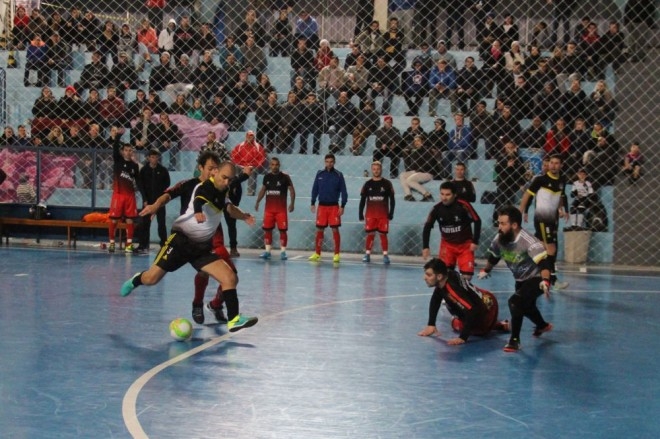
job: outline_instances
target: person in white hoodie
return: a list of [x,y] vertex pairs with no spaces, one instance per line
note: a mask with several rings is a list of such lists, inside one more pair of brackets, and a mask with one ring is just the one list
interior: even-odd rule
[[173,40],[174,36],[174,32],[176,28],[176,22],[174,19],[170,19],[167,25],[160,33],[158,39],[158,46],[160,53],[166,51],[171,53],[173,49],[174,45]]

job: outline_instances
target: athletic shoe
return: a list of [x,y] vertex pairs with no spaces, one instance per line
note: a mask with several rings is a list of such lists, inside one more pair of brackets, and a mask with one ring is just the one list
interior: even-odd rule
[[129,295],[135,288],[133,281],[136,277],[141,275],[141,273],[136,273],[135,275],[128,280],[124,282],[124,283],[121,288],[120,293],[122,297],[125,297]]
[[288,255],[287,257],[286,251],[282,251],[280,255],[280,259],[284,261],[288,259]]
[[125,253],[133,253],[135,249],[134,248],[133,244],[129,244],[124,248]]
[[199,305],[194,303],[192,305],[192,317],[195,323],[199,324],[203,324],[205,319],[203,307],[203,303]]
[[554,289],[558,290],[562,290],[568,288],[569,284],[568,282],[561,281],[557,280],[553,285]]
[[235,257],[240,257],[240,253],[238,251],[236,247],[232,247],[230,250],[230,257],[234,258]]
[[390,264],[390,259],[388,255],[383,255],[383,264],[388,265]]
[[404,200],[407,201],[413,201],[413,202],[417,200],[412,196],[414,195],[406,195],[405,197],[404,195]]
[[433,202],[434,200],[433,196],[429,193],[429,194],[422,196],[424,197],[420,200],[423,202]]
[[244,328],[247,328],[255,325],[258,321],[258,317],[245,317],[239,314],[232,319],[232,320],[227,323],[229,332],[236,332]]
[[534,330],[532,335],[535,337],[540,337],[543,333],[548,332],[550,332],[553,328],[553,327],[552,323],[548,323],[546,326],[541,328],[537,327]]
[[340,256],[337,252],[337,254],[334,254],[333,259],[333,263],[339,263],[340,261]]
[[506,344],[504,348],[504,352],[508,352],[512,353],[517,352],[520,350],[520,343],[518,339],[510,339],[508,343]]
[[259,258],[266,260],[270,260],[271,258],[271,253],[267,251],[260,254]]
[[365,254],[362,259],[362,262],[367,263],[371,262],[370,261],[370,254]]
[[227,323],[227,319],[224,314],[222,307],[216,309],[211,306],[210,302],[208,302],[205,306],[206,310],[214,315],[215,318],[218,323]]
[[315,262],[319,262],[321,259],[321,255],[317,253],[313,253],[308,259],[310,261]]
[[115,243],[110,243],[108,246],[108,252],[110,253],[114,253],[115,251]]

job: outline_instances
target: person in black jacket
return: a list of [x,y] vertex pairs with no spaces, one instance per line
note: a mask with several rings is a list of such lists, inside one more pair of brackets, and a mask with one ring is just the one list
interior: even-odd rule
[[433,287],[434,291],[429,304],[429,315],[427,326],[418,332],[418,336],[439,336],[440,334],[436,326],[436,319],[443,300],[445,301],[448,310],[452,315],[452,328],[459,333],[458,337],[447,340],[448,345],[460,345],[466,343],[470,335],[486,336],[491,330],[509,331],[509,324],[508,320],[498,321],[498,302],[494,295],[488,291],[476,287],[453,270],[448,270],[446,265],[442,260],[434,258],[424,264],[424,278],[428,287]]
[[312,134],[312,154],[320,154],[321,138],[324,129],[325,115],[325,111],[323,105],[317,101],[316,93],[310,90],[301,108],[302,114],[305,114],[305,123],[301,125],[300,140],[300,154],[307,154],[309,135]]
[[[159,196],[163,194],[170,185],[170,176],[168,170],[163,166],[159,162],[161,154],[159,150],[153,149],[149,151],[147,158],[147,165],[143,166],[140,171],[140,179],[142,183],[145,198],[143,200],[144,205],[155,203]],[[139,242],[139,247],[140,251],[145,251],[149,249],[150,239],[150,232],[152,216],[143,216],[141,223],[141,230]],[[162,206],[156,211],[156,216],[158,227],[159,245],[162,246],[168,237],[166,221],[166,207]]]

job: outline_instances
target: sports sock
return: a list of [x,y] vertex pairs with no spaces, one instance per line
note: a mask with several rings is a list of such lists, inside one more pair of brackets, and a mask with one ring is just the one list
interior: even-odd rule
[[135,224],[131,222],[126,224],[127,236],[127,242],[130,243],[131,243],[134,236]]
[[368,234],[367,234],[365,246],[366,249],[366,253],[370,253],[372,249],[375,238],[374,234],[370,233]]
[[266,247],[268,247],[272,245],[272,238],[273,234],[272,230],[265,230],[264,233],[264,242]]
[[384,255],[388,253],[388,235],[386,234],[380,234],[380,237],[381,247]]
[[338,228],[336,228],[336,227],[332,229],[334,246],[334,253],[339,255],[340,251],[341,239],[340,234]]
[[223,291],[223,297],[227,307],[227,316],[229,321],[230,321],[239,314],[239,303],[236,289],[231,289]]
[[139,274],[139,275],[134,277],[132,280],[133,286],[136,287],[143,285],[141,278],[141,277],[144,272],[144,271]]
[[114,243],[115,242],[115,238],[116,228],[117,225],[115,221],[110,221],[108,229],[110,243]]
[[202,273],[198,272],[194,279],[194,297],[193,304],[202,304],[204,299],[205,291],[208,285],[209,281],[209,277]]
[[322,230],[317,230],[316,234],[315,243],[315,253],[317,254],[321,254],[321,250],[323,242],[324,235],[324,231]]
[[221,307],[224,302],[224,297],[223,293],[222,285],[219,285],[217,289],[215,297],[212,299],[210,303],[212,308],[217,309]]
[[287,246],[288,242],[288,235],[287,231],[280,231],[280,244],[282,249],[283,249]]

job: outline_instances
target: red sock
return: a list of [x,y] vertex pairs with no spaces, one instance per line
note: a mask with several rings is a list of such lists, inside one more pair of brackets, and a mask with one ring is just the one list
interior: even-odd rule
[[381,246],[383,252],[387,252],[388,250],[388,235],[386,234],[380,234],[380,238]]
[[280,243],[281,247],[285,248],[287,246],[288,242],[288,236],[287,231],[280,231]]
[[110,221],[108,230],[109,232],[109,240],[110,242],[114,242],[115,241],[116,225],[117,225],[116,221]]
[[134,235],[135,224],[131,222],[126,224],[127,236],[127,241],[131,243]]
[[219,285],[215,296],[214,299],[212,299],[210,303],[211,307],[215,309],[219,309],[223,305],[224,301],[223,294],[222,286],[220,285]]
[[273,234],[272,230],[265,230],[264,233],[264,241],[265,245],[272,245],[272,238]]
[[334,248],[334,253],[336,254],[340,253],[340,247],[341,241],[340,234],[338,228],[333,228],[332,230],[333,234]]
[[365,245],[366,251],[370,252],[372,249],[375,238],[374,234],[372,233],[368,233],[366,239],[366,243]]
[[315,245],[315,251],[317,254],[321,254],[321,250],[323,242],[324,236],[324,230],[317,230],[316,234]]
[[194,285],[195,289],[193,303],[198,305],[203,303],[205,292],[209,282],[209,278],[208,275],[198,272],[195,277],[194,281]]

